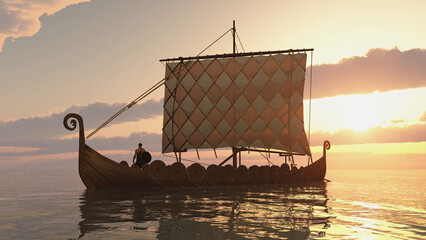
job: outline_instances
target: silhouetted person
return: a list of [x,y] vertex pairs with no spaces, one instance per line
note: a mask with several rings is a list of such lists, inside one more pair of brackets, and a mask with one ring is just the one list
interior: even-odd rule
[[133,157],[133,163],[135,163],[135,158],[136,160],[136,164],[141,168],[145,163],[142,159],[142,153],[146,151],[144,150],[146,149],[142,148],[142,143],[140,143],[139,142],[138,147],[135,151],[135,153]]

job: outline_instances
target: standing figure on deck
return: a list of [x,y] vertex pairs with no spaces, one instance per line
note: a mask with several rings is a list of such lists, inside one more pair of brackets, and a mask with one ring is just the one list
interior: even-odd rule
[[135,151],[135,153],[133,157],[133,163],[135,163],[135,158],[136,160],[136,164],[141,168],[145,163],[142,159],[142,153],[146,152],[145,151],[144,147],[143,149],[142,147],[142,143],[140,143],[139,142],[138,147]]

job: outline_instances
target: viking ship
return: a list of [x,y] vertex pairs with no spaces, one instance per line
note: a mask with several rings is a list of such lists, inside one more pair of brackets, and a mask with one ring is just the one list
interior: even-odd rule
[[[75,113],[66,114],[63,124],[69,130],[75,130],[79,125],[79,174],[87,189],[141,187],[177,187],[285,183],[297,183],[315,181],[323,181],[326,173],[326,150],[330,149],[330,142],[326,140],[323,145],[323,156],[314,162],[304,125],[303,102],[307,56],[314,49],[303,49],[236,53],[235,21],[233,27],[227,31],[233,34],[233,53],[225,54],[172,58],[159,60],[166,63],[165,77],[87,136],[90,137],[120,114],[157,89],[164,85],[164,110],[162,136],[162,153],[174,153],[177,161],[168,166],[162,160],[155,160],[141,168],[129,165],[125,162],[119,163],[102,155],[86,144],[82,117]],[[187,167],[182,162],[182,153],[192,150],[198,153],[198,149],[212,149],[216,156],[216,149],[229,149],[230,156],[217,164],[211,164],[206,168],[199,163],[194,163]],[[244,166],[241,157],[241,152],[260,152],[267,155],[276,154],[282,157],[283,161],[282,165]],[[298,168],[294,165],[294,156],[308,156],[308,166]],[[226,163],[232,159],[232,165]]]

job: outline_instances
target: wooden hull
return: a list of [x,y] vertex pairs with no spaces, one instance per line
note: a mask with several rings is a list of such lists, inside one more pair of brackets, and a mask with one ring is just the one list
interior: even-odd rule
[[[167,175],[158,180],[151,177],[148,171],[144,171],[118,163],[104,156],[85,144],[82,118],[78,114],[70,113],[64,119],[64,126],[69,130],[75,130],[77,121],[80,127],[79,148],[79,173],[83,182],[88,189],[109,188],[126,188],[161,187],[186,187],[203,186],[226,185],[258,184],[279,183],[297,183],[315,181],[323,181],[326,173],[326,149],[330,149],[330,143],[327,141],[324,142],[324,150],[323,157],[306,167],[287,172],[283,170],[279,170],[277,175],[274,177],[257,181],[219,181],[214,184],[208,181],[206,177],[202,180],[196,182],[192,181],[187,176],[184,180],[178,181],[174,181]],[[68,125],[68,119],[73,118],[70,122],[71,126]]]

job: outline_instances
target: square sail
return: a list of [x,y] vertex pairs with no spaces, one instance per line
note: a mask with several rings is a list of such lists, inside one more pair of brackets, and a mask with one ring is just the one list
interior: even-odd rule
[[251,147],[280,150],[297,154],[311,155],[309,146],[304,128],[303,113],[303,95],[306,67],[306,54],[301,52],[296,54],[273,54],[269,55],[225,58],[216,58],[205,60],[194,60],[182,62],[171,62],[166,64],[166,72],[162,145],[163,152],[183,151],[189,149],[236,147]]

